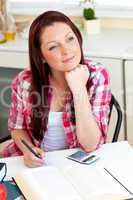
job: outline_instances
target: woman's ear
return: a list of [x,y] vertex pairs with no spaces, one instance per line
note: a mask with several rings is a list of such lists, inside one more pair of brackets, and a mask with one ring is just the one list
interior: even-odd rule
[[44,56],[43,57],[42,52],[40,52],[40,57],[42,61],[42,63],[46,63]]
[[42,58],[42,62],[43,64],[46,63],[46,62],[44,58]]

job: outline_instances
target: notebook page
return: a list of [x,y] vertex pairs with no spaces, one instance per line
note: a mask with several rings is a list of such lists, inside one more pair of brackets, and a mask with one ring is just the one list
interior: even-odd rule
[[78,165],[75,167],[69,167],[64,170],[64,173],[66,177],[73,185],[73,186],[78,193],[82,196],[83,196],[84,200],[89,200],[98,199],[95,197],[106,196],[114,195],[123,196],[128,196],[129,194],[118,184],[108,175],[106,174],[102,168],[100,169],[92,167],[94,166]]
[[[24,170],[22,174],[21,173],[21,177],[16,175],[15,179],[18,184],[28,200],[35,200],[37,199],[42,200],[46,199],[51,200],[76,200],[81,200],[80,196],[78,194],[74,189],[72,185],[68,182],[58,169],[53,167],[39,167],[41,168],[37,168]],[[18,177],[20,178],[18,179],[17,177]]]
[[115,161],[115,163],[110,163],[110,165],[106,165],[106,167],[105,168],[116,178],[133,194],[133,153],[129,158],[128,154],[125,158],[122,159],[124,160],[117,162],[119,161]]
[[130,146],[128,147],[124,146],[127,148],[120,149],[120,152],[118,157],[117,155],[117,160],[115,156],[113,157],[112,155],[112,162],[109,162],[104,165],[105,168],[110,172],[132,193],[133,193],[133,148]]
[[20,189],[22,193],[27,200],[35,200],[39,199],[41,200],[40,192],[41,192],[36,181],[31,174],[27,173],[27,171],[23,171],[21,174],[17,175],[14,177],[15,181]]
[[0,162],[3,162],[7,164],[7,174],[4,180],[11,180],[13,176],[17,175],[15,174],[25,169],[27,169],[29,168],[25,166],[23,160],[23,156],[18,156],[14,157],[16,156],[12,157],[2,158],[1,157]]

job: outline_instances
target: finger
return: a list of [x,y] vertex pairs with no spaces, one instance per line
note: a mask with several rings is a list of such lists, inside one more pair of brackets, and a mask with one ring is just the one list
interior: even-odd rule
[[77,67],[78,68],[80,68],[84,65],[81,64],[80,63]]
[[70,71],[66,71],[65,74],[67,77],[69,75]]
[[43,159],[45,155],[45,152],[41,149],[39,148],[38,147],[37,152],[41,157]]
[[31,162],[25,162],[25,165],[28,167],[33,168],[37,167],[41,167],[43,164]]
[[31,166],[36,167],[43,166],[44,164],[44,162],[37,161],[37,163],[35,160],[29,164],[31,164]]
[[31,162],[34,163],[43,164],[44,163],[44,159],[43,158],[39,158],[33,155],[31,159]]
[[85,65],[83,65],[84,69],[87,70],[88,70],[88,67]]
[[28,161],[33,162],[43,163],[44,162],[43,159],[41,159],[36,156],[32,153],[27,154],[25,155],[25,159]]
[[78,68],[87,68],[85,67],[89,68],[84,64],[80,64],[79,63]]
[[77,66],[75,67],[74,67],[70,70],[65,73],[70,73],[70,74],[78,68],[78,66]]
[[74,73],[80,70],[82,68],[80,67],[76,66],[78,67],[73,68],[70,72],[70,73]]
[[66,73],[66,77],[70,77],[72,73],[72,69],[71,71],[67,71]]
[[32,157],[33,158],[29,157],[25,157],[27,158],[24,158],[24,162],[26,166],[31,167],[38,167],[43,165],[44,163],[44,161],[35,157],[36,158]]
[[85,72],[87,72],[89,75],[90,73],[88,68],[85,64],[84,68]]

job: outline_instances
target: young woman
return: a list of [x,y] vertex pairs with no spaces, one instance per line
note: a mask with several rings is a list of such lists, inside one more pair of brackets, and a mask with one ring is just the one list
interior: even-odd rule
[[[106,69],[100,64],[96,64],[89,60],[84,58],[82,47],[82,38],[80,32],[67,16],[59,12],[53,11],[49,11],[42,14],[34,20],[30,28],[29,37],[29,51],[30,69],[26,69],[19,74],[12,83],[12,99],[9,120],[9,128],[13,139],[13,143],[9,144],[4,152],[4,156],[18,155],[23,154],[25,164],[30,167],[35,167],[43,165],[45,158],[45,152],[54,150],[78,147],[79,146],[88,152],[93,151],[105,142],[108,125],[108,118],[111,94],[110,92],[109,79]],[[23,139],[40,155],[42,159],[40,159],[35,156],[25,147],[21,141]]]

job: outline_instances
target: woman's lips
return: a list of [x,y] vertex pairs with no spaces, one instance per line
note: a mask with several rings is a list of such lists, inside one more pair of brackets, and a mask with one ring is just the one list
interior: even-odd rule
[[74,57],[74,56],[71,57],[64,60],[63,59],[63,63],[67,63],[71,61]]

